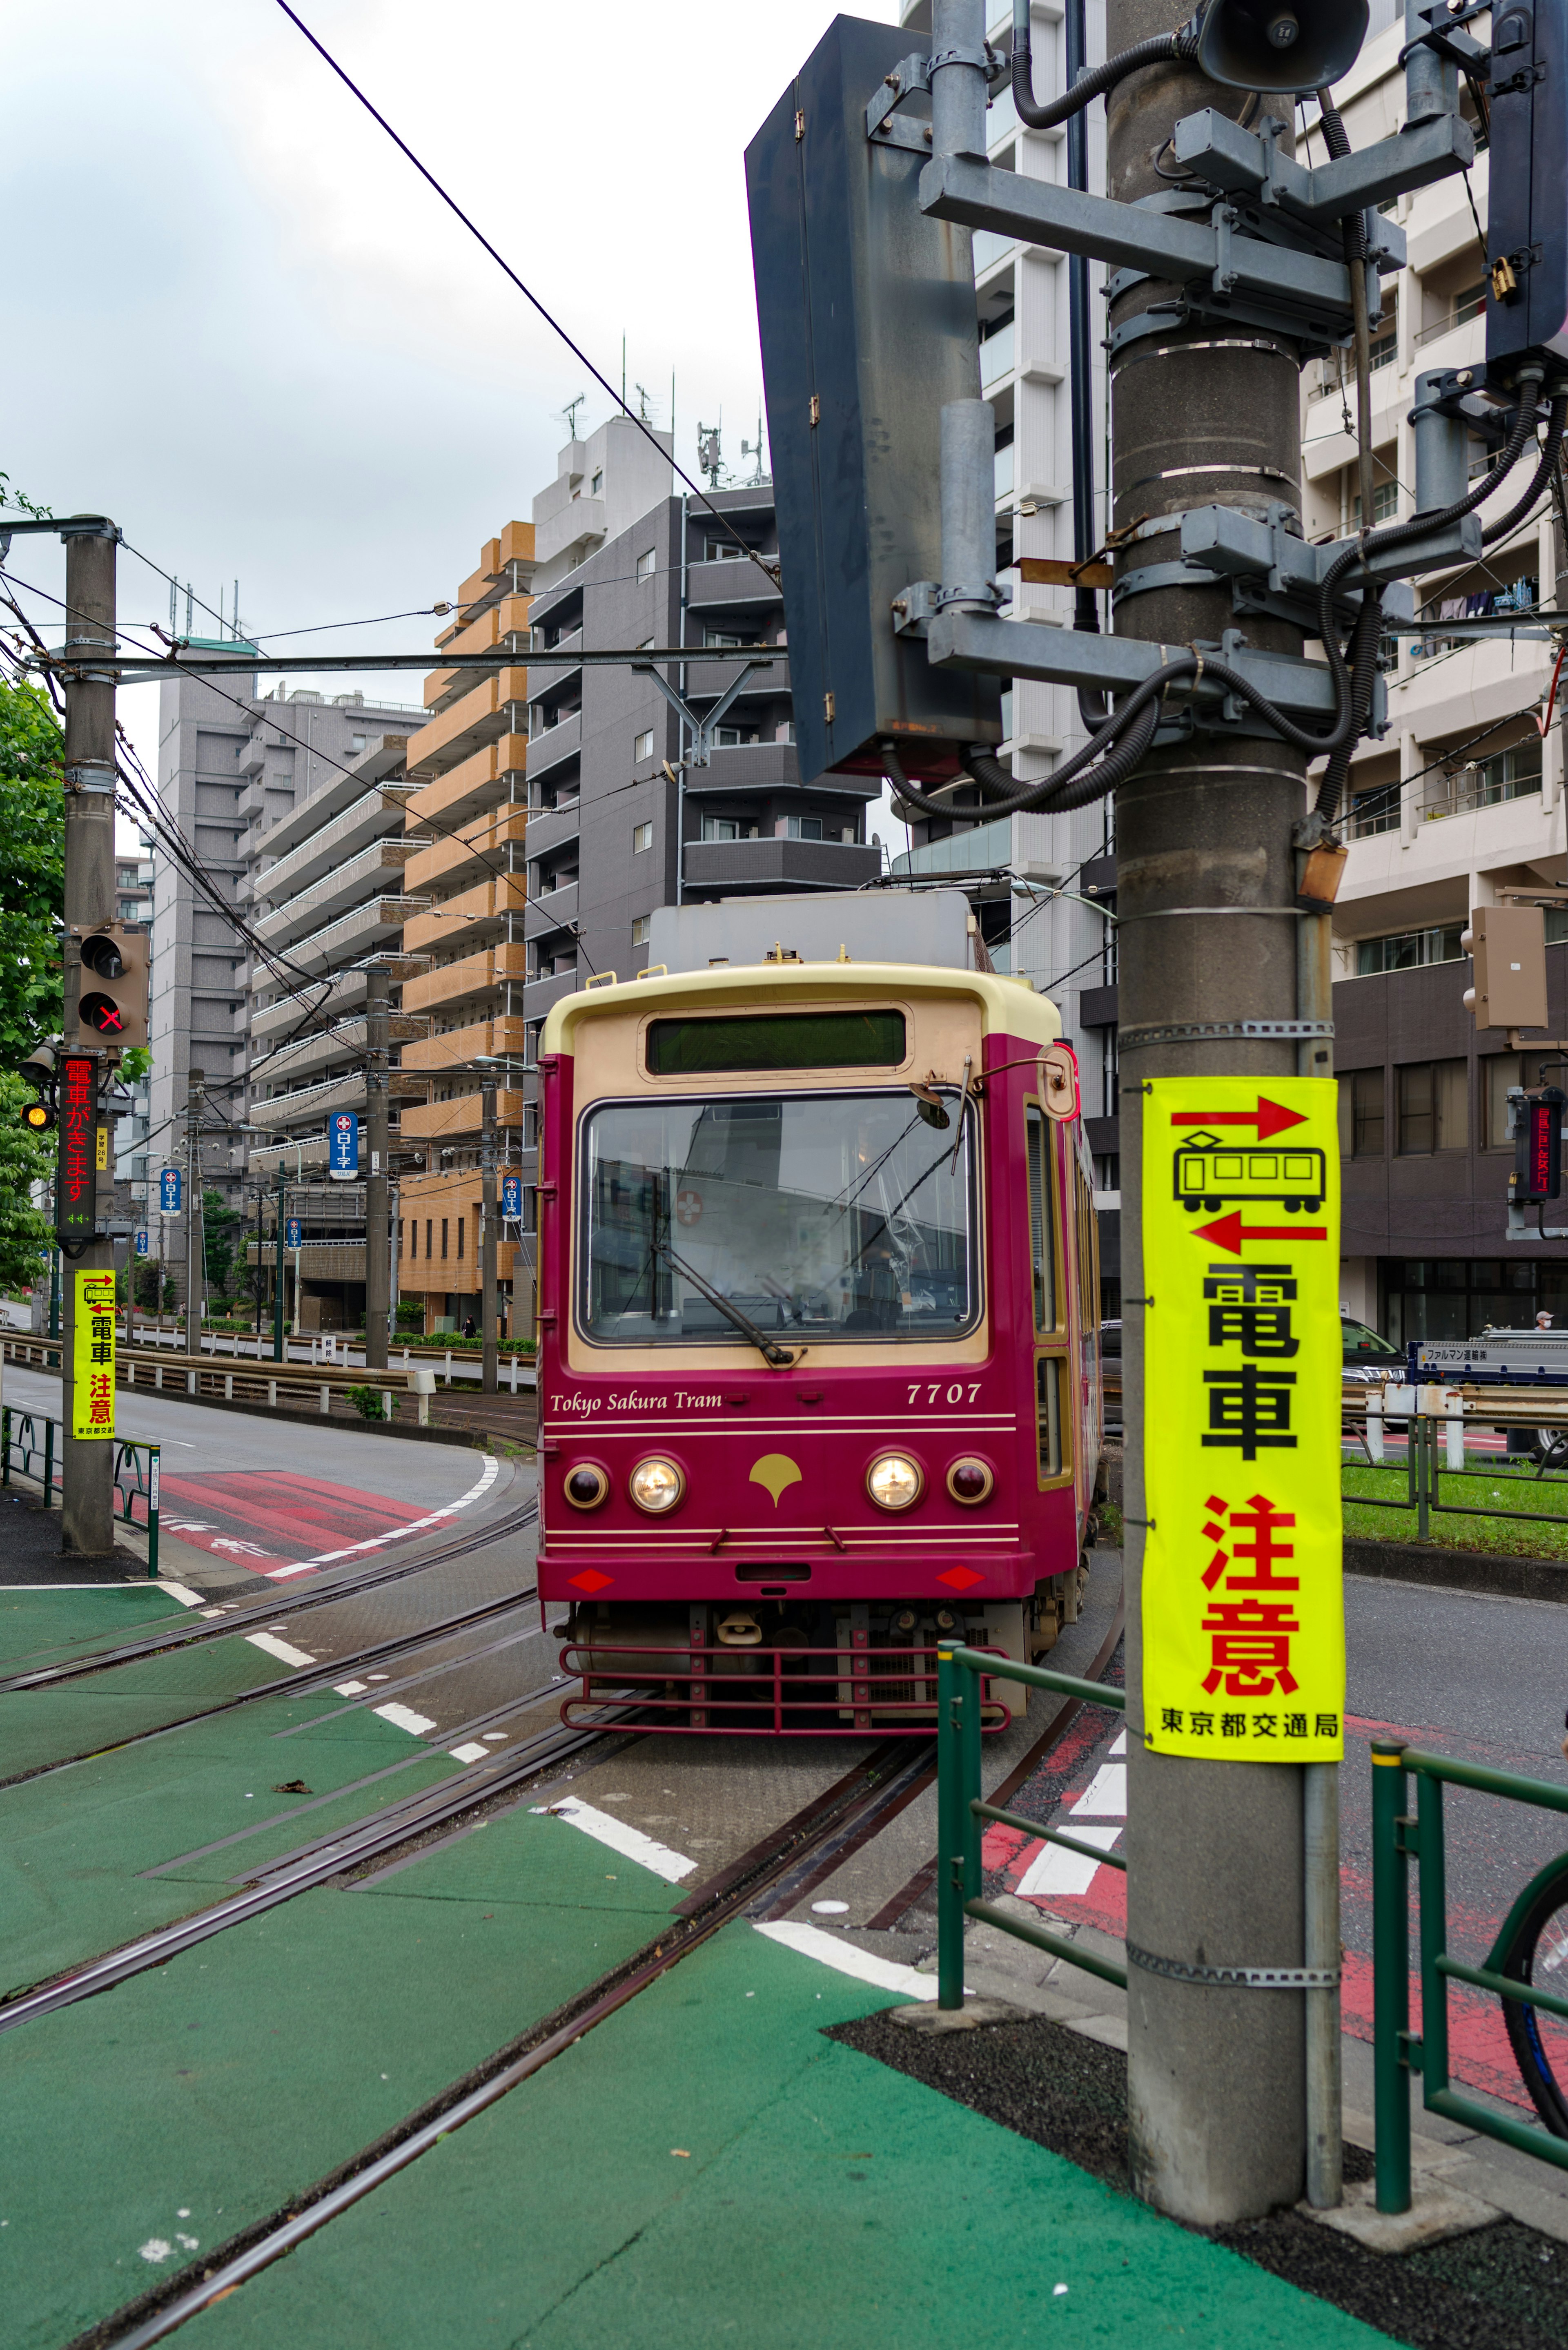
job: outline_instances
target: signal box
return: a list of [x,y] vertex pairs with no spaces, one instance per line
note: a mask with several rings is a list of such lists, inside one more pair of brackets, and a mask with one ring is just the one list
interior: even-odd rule
[[147,1045],[150,978],[148,932],[144,925],[115,921],[96,926],[74,925],[67,955],[80,967],[76,1014],[82,1036],[120,1048]]
[[[911,33],[839,16],[746,150],[747,184],[800,778],[806,785],[826,771],[882,774],[881,741],[893,740],[912,780],[945,781],[965,769],[964,746],[1002,741],[999,681],[931,671],[920,635],[895,633],[893,604],[909,586],[940,580],[940,421],[943,403],[981,395],[971,233],[922,214],[917,190],[928,151],[867,140],[865,109],[910,51]],[[913,97],[899,117],[905,126],[929,123],[929,103]]]
[[1548,1014],[1543,910],[1539,907],[1495,905],[1474,910],[1461,944],[1474,961],[1474,986],[1464,994],[1465,1007],[1473,1013],[1478,1028],[1545,1028]]

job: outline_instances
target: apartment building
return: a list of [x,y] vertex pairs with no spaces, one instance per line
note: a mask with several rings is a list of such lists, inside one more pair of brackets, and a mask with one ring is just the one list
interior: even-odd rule
[[[1503,1118],[1509,1085],[1540,1080],[1542,1055],[1510,1053],[1506,1034],[1477,1031],[1461,1001],[1472,971],[1459,944],[1470,909],[1493,903],[1506,889],[1568,881],[1562,723],[1539,727],[1554,655],[1551,643],[1445,638],[1442,622],[1464,612],[1558,608],[1565,559],[1547,500],[1479,564],[1417,582],[1421,637],[1400,639],[1398,666],[1388,676],[1389,733],[1362,746],[1352,765],[1347,827],[1350,855],[1335,912],[1335,1049],[1345,1159],[1344,1299],[1393,1338],[1468,1335],[1490,1323],[1529,1325],[1539,1306],[1568,1311],[1568,1243],[1506,1243],[1506,1181],[1512,1161]],[[1485,350],[1484,262],[1462,179],[1451,179],[1399,202],[1395,213],[1407,236],[1408,265],[1385,286],[1385,315],[1372,348],[1376,519],[1405,518],[1415,510],[1411,411],[1421,371],[1479,363]],[[1330,360],[1303,374],[1303,525],[1312,538],[1339,536],[1359,521],[1354,442],[1346,432],[1337,363]],[[1357,147],[1397,129],[1402,104],[1401,31],[1384,11],[1340,97],[1350,140]],[[1568,1033],[1568,912],[1546,914],[1553,1036]],[[1483,524],[1512,505],[1529,475],[1523,468],[1482,510]],[[1490,157],[1482,151],[1470,176],[1476,207],[1485,221]],[[1479,442],[1472,452],[1472,478],[1487,462]]]
[[[458,1328],[479,1314],[483,1078],[476,1061],[499,1055],[510,1065],[497,1073],[498,1165],[504,1172],[517,1169],[521,1139],[524,929],[529,592],[536,561],[535,525],[515,520],[484,546],[437,650],[488,656],[483,668],[436,668],[425,681],[426,723],[408,739],[403,885],[412,899],[403,930],[401,1076],[423,1097],[402,1107],[398,1133],[408,1167],[400,1184],[398,1288],[402,1301],[422,1304],[425,1333]],[[513,1283],[514,1244],[505,1226],[497,1267],[504,1297]]]

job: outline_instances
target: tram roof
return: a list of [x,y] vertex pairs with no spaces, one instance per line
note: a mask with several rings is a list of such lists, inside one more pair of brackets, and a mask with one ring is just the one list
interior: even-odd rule
[[544,1054],[572,1053],[577,1024],[609,1014],[657,1005],[711,1009],[743,1006],[763,999],[831,1000],[836,997],[967,998],[978,1003],[984,1034],[1006,1034],[1031,1043],[1052,1044],[1061,1035],[1061,1017],[1054,1001],[1037,993],[1029,980],[929,964],[855,961],[847,959],[725,965],[676,972],[655,972],[623,983],[607,973],[603,980],[559,999],[546,1015],[539,1049]]

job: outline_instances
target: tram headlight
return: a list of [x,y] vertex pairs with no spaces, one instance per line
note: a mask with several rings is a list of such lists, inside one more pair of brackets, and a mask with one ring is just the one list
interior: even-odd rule
[[919,1501],[923,1486],[922,1473],[917,1463],[905,1455],[889,1453],[877,1457],[867,1474],[867,1490],[873,1501],[886,1511],[896,1512],[906,1510]]
[[974,1506],[987,1500],[994,1488],[994,1475],[988,1464],[971,1456],[959,1459],[950,1465],[946,1479],[948,1492],[953,1500],[962,1504]]
[[576,1507],[586,1510],[598,1506],[608,1494],[609,1480],[603,1469],[595,1464],[581,1464],[569,1471],[565,1481],[566,1498]]
[[678,1503],[684,1491],[684,1477],[675,1464],[666,1459],[655,1457],[641,1461],[632,1471],[629,1481],[631,1497],[638,1506],[646,1512],[656,1514],[667,1513]]

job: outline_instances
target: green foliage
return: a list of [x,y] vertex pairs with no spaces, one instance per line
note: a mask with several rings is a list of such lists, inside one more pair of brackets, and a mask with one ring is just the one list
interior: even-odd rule
[[384,1391],[376,1386],[365,1384],[345,1388],[344,1395],[365,1421],[380,1421],[390,1418]]
[[64,828],[62,730],[44,692],[30,684],[0,683],[0,1066],[15,1066],[39,1040],[60,1028],[63,1007],[60,955],[55,928],[63,912]]
[[0,471],[0,510],[8,505],[39,521],[54,520],[53,510],[34,501],[25,494],[9,488],[9,474]]
[[52,1176],[57,1146],[53,1135],[37,1136],[21,1124],[22,1109],[35,1096],[21,1078],[0,1070],[0,1288],[25,1286],[47,1278],[47,1255],[53,1240],[47,1218],[31,1205],[31,1186]]
[[[135,1265],[136,1302],[144,1312],[156,1312],[160,1310],[159,1287],[160,1268],[155,1261],[140,1260]],[[165,1273],[163,1276],[162,1311],[170,1311],[177,1303],[176,1284],[171,1275]]]
[[120,1057],[119,1075],[128,1087],[139,1086],[150,1074],[151,1064],[151,1052],[145,1047],[124,1048]]
[[398,1330],[410,1335],[417,1331],[422,1331],[425,1309],[421,1299],[400,1299],[396,1309],[396,1326]]
[[231,1296],[235,1254],[235,1228],[242,1224],[240,1212],[224,1205],[223,1194],[214,1188],[205,1188],[202,1194],[202,1226],[204,1237],[204,1270],[209,1291],[226,1300]]

